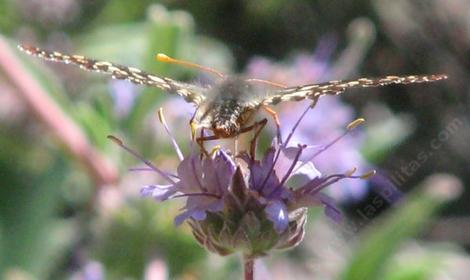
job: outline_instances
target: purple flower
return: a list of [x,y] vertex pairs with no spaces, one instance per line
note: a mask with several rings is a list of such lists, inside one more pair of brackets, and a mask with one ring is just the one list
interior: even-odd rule
[[[296,147],[288,146],[294,137],[296,129],[311,108],[307,108],[298,120],[284,142],[280,141],[275,141],[271,148],[265,153],[263,159],[259,161],[254,160],[254,156],[249,157],[246,153],[243,157],[248,166],[250,176],[248,185],[250,190],[254,190],[264,200],[259,200],[267,205],[265,209],[268,219],[272,221],[276,229],[281,232],[286,229],[285,216],[284,212],[295,210],[302,207],[310,207],[323,205],[325,209],[325,214],[336,221],[341,221],[341,216],[340,211],[336,208],[331,198],[319,191],[321,191],[332,184],[346,178],[366,178],[376,173],[371,171],[360,176],[354,176],[356,168],[342,174],[337,174],[326,176],[321,176],[320,172],[313,166],[312,160],[335,144],[351,130],[364,121],[359,119],[349,124],[345,133],[335,139],[329,144],[322,147],[311,147],[304,145],[298,143]],[[295,186],[287,187],[290,179],[297,175],[305,177],[302,184]],[[314,150],[314,153],[309,152],[309,155],[303,155],[307,150]]]
[[71,279],[76,280],[102,280],[106,278],[106,277],[103,265],[101,263],[94,261],[90,261],[85,264],[83,268],[74,275]]
[[[135,170],[155,171],[168,183],[164,185],[147,185],[142,188],[141,194],[162,201],[178,198],[187,198],[181,213],[175,219],[176,226],[188,220],[199,243],[214,252],[224,255],[241,250],[245,255],[253,257],[262,255],[274,248],[288,248],[296,245],[303,239],[306,208],[319,206],[324,207],[326,215],[336,221],[341,221],[341,213],[330,198],[322,192],[328,186],[343,179],[362,179],[372,176],[372,172],[357,176],[353,174],[355,169],[338,174],[323,176],[313,165],[312,160],[339,140],[335,139],[332,143],[321,148],[304,145],[289,146],[296,129],[309,110],[309,106],[297,121],[285,140],[276,138],[261,158],[257,160],[252,150],[234,155],[228,151],[218,148],[209,153],[195,151],[184,157],[175,139],[172,136],[160,110],[160,120],[168,134],[180,160],[176,174],[172,174],[157,167],[126,146],[122,141],[112,136],[109,137],[133,155],[144,162],[146,167]],[[349,131],[362,121],[356,121],[347,127]],[[316,153],[311,153],[311,149],[317,149]]]
[[114,100],[114,108],[115,112],[118,117],[125,117],[130,111],[133,107],[136,95],[136,91],[135,87],[131,84],[125,81],[119,80],[112,80],[109,84],[110,90],[111,95]]
[[142,188],[141,193],[144,196],[150,196],[154,198],[158,201],[163,201],[172,198],[183,197],[187,197],[186,204],[182,213],[175,218],[175,224],[178,225],[188,218],[194,219],[198,221],[206,218],[206,212],[217,212],[222,210],[224,205],[223,200],[231,184],[231,179],[235,173],[236,167],[235,163],[230,156],[221,150],[217,150],[211,157],[207,157],[201,160],[199,154],[193,153],[181,161],[177,169],[176,180],[171,180],[169,185],[150,185]]
[[[349,137],[342,137],[345,131],[344,129],[353,117],[353,110],[349,107],[341,103],[337,98],[326,96],[320,100],[315,108],[307,113],[303,122],[298,128],[293,136],[291,141],[292,145],[296,145],[300,143],[311,145],[312,148],[304,154],[315,153],[330,142],[338,138],[342,138],[328,149],[328,153],[319,154],[315,159],[315,166],[323,172],[328,173],[334,172],[337,170],[345,170],[350,169],[352,164],[357,167],[360,172],[364,172],[368,166],[360,152],[360,148],[363,142],[363,137],[358,133]],[[362,180],[355,180],[353,181],[343,181],[329,189],[329,193],[339,201],[345,201],[349,199],[360,199],[366,191],[366,182]],[[295,122],[295,118],[292,113],[287,113],[282,115],[281,122],[281,130],[283,134],[288,132],[287,128],[293,126]],[[304,103],[300,104],[284,106],[297,111],[301,105],[307,105]]]

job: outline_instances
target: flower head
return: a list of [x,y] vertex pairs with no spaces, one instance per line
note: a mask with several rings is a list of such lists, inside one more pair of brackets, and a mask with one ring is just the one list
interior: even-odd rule
[[[304,113],[285,140],[277,137],[259,160],[253,151],[234,154],[227,150],[216,148],[210,152],[194,152],[184,157],[164,120],[162,113],[160,119],[170,137],[180,159],[175,175],[162,170],[133,151],[117,138],[110,136],[115,142],[145,163],[147,167],[137,170],[150,170],[156,172],[166,180],[166,185],[153,184],[142,187],[141,195],[152,197],[158,201],[180,198],[186,198],[185,206],[175,220],[176,226],[187,220],[197,241],[211,251],[223,255],[241,250],[245,256],[254,257],[266,254],[269,250],[293,247],[303,239],[307,208],[317,206],[324,207],[326,215],[336,221],[341,221],[341,212],[335,206],[331,198],[321,192],[325,188],[342,179],[359,179],[369,177],[372,173],[356,176],[355,169],[343,173],[324,176],[316,169],[311,160],[316,155],[309,156],[307,161],[303,161],[304,153],[312,148],[306,145],[288,146],[296,128],[305,114]],[[349,129],[361,122],[356,120]],[[326,145],[321,151],[327,150],[330,146]]]

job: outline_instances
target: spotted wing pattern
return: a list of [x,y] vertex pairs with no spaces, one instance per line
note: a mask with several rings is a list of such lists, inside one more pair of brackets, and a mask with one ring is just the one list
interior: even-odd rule
[[90,59],[80,55],[68,55],[53,51],[48,51],[35,47],[24,45],[19,45],[18,48],[28,54],[52,61],[76,65],[85,70],[109,74],[115,79],[127,80],[135,84],[156,87],[161,89],[169,93],[177,94],[183,97],[187,102],[199,105],[204,101],[205,97],[204,93],[205,89],[192,84],[182,83],[165,77],[161,77],[150,74],[136,68],[119,65],[104,61],[101,61]]
[[331,81],[324,83],[306,85],[286,88],[273,92],[273,94],[269,95],[261,101],[261,105],[274,105],[286,101],[300,101],[306,99],[316,100],[323,95],[336,95],[341,93],[350,88],[377,87],[393,84],[406,84],[430,82],[446,79],[447,75],[421,75],[399,76],[388,76],[377,78],[362,78],[354,80],[336,81]]

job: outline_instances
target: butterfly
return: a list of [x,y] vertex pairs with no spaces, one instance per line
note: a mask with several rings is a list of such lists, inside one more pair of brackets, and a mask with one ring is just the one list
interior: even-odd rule
[[226,76],[212,69],[191,63],[171,58],[160,53],[157,57],[160,61],[175,63],[198,68],[217,74],[221,77],[212,86],[205,86],[181,82],[168,78],[147,73],[137,68],[119,65],[109,62],[90,59],[80,55],[68,55],[53,51],[49,51],[26,45],[18,45],[19,49],[28,54],[52,61],[77,65],[81,68],[90,71],[108,74],[115,79],[127,80],[135,84],[159,88],[167,93],[179,95],[186,101],[195,105],[196,109],[190,123],[193,134],[198,129],[207,129],[212,131],[213,135],[206,136],[202,133],[197,140],[202,141],[236,137],[240,134],[266,125],[266,119],[252,124],[251,120],[257,111],[263,108],[271,115],[279,126],[277,115],[269,106],[288,101],[298,101],[309,99],[313,101],[312,108],[321,96],[339,94],[350,88],[379,87],[394,84],[406,84],[432,82],[445,79],[448,77],[442,74],[426,75],[388,76],[373,78],[361,78],[353,80],[343,80],[289,87],[271,82],[257,79],[249,79],[239,76]]

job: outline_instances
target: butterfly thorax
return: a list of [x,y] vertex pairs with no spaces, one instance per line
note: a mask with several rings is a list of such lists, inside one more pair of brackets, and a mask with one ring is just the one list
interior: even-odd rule
[[246,102],[250,97],[253,98],[255,91],[253,87],[243,79],[239,77],[229,77],[221,80],[213,86],[209,92],[206,100],[198,109],[196,116],[196,121],[202,126],[210,129],[218,136],[222,138],[232,137],[238,134],[240,130],[245,126],[255,111],[255,108],[245,106]]

